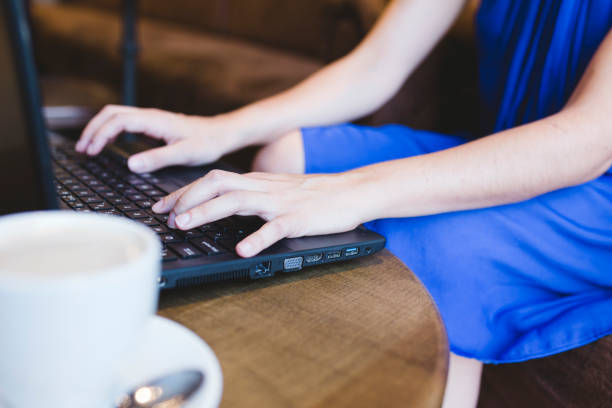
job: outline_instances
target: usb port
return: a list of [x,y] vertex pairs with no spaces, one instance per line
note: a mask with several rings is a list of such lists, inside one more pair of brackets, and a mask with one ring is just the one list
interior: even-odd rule
[[327,253],[326,255],[327,259],[335,259],[341,257],[341,251],[337,250],[338,251],[332,251]]
[[357,247],[353,247],[345,249],[344,254],[346,256],[354,256],[358,254],[359,252],[359,248]]

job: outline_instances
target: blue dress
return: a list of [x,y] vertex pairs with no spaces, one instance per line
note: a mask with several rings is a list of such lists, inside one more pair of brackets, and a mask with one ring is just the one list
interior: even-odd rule
[[[387,237],[387,247],[418,275],[436,302],[446,326],[451,349],[455,354],[495,363],[516,362],[549,355],[583,345],[612,332],[612,174],[610,170],[597,179],[582,185],[552,192],[520,203],[484,209],[410,218],[374,220],[366,225]],[[478,39],[483,132],[490,133],[532,121],[559,111],[568,99],[594,53],[612,25],[612,0],[483,0],[476,19]],[[375,128],[347,125],[302,129],[307,173],[338,172],[377,162],[427,153],[456,146],[465,142],[460,138],[393,125]]]

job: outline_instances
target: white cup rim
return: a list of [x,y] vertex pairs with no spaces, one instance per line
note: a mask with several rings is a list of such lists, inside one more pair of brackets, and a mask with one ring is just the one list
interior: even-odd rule
[[26,274],[22,275],[7,273],[0,273],[0,288],[8,288],[12,291],[32,292],[37,291],[43,292],[57,290],[58,285],[66,289],[92,286],[98,280],[102,281],[107,280],[113,276],[121,277],[134,271],[138,270],[137,266],[153,257],[159,258],[161,263],[161,245],[156,235],[147,227],[137,222],[121,217],[91,213],[81,213],[63,210],[50,210],[46,211],[34,211],[11,214],[0,217],[0,234],[6,226],[15,225],[42,217],[51,218],[58,221],[65,220],[71,222],[85,222],[94,226],[103,224],[105,228],[115,228],[130,231],[142,239],[144,246],[143,252],[123,263],[114,265],[97,270],[95,274],[76,274],[47,276]]

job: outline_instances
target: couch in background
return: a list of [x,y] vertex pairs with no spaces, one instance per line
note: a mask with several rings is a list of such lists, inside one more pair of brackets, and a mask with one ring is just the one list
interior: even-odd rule
[[[286,89],[353,48],[372,25],[386,4],[386,0],[179,0],[172,1],[150,0],[140,2],[139,38],[141,47],[139,69],[138,95],[140,104],[189,113],[210,115],[236,108]],[[119,0],[76,0],[50,4],[35,4],[32,8],[38,63],[47,83],[67,79],[102,84],[110,90],[106,95],[117,99],[91,102],[96,106],[110,102],[118,102],[121,64],[120,43],[121,21]],[[474,123],[475,111],[467,112],[465,108],[476,105],[474,52],[468,41],[470,24],[464,20],[454,30],[455,35],[448,37],[410,80],[395,98],[367,121],[372,124],[394,122],[454,133],[467,131]],[[50,92],[46,98],[55,104],[60,102]],[[458,83],[467,84],[461,87],[451,86]],[[100,97],[101,92],[91,92]]]

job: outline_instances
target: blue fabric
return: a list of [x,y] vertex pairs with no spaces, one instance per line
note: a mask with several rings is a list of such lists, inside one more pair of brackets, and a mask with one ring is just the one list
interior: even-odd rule
[[[522,361],[552,354],[585,344],[612,332],[612,173],[608,172],[598,179],[582,185],[556,191],[519,203],[485,209],[411,218],[378,220],[368,223],[368,227],[386,236],[388,248],[416,273],[431,293],[445,322],[452,352],[494,363]],[[612,1],[592,0],[535,1],[531,0],[484,0],[476,20],[480,54],[480,73],[483,108],[483,132],[489,133],[532,121],[559,111],[567,101],[589,61],[612,24]],[[394,125],[375,128],[352,125],[302,129],[307,173],[339,172],[377,162],[427,153],[460,145],[463,139]]]
[[479,72],[481,89],[483,134],[487,134],[539,119],[559,111],[569,98],[592,56],[612,25],[612,0],[483,0],[476,19],[476,28],[479,51]]

